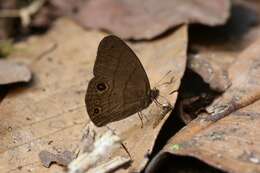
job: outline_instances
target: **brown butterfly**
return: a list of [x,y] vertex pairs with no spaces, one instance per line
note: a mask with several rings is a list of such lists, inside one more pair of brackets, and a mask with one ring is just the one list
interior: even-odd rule
[[118,121],[123,119],[137,112],[139,112],[148,107],[159,94],[159,90],[150,88],[150,84],[145,70],[135,53],[128,47],[126,43],[116,36],[111,35],[106,37],[100,42],[93,71],[94,77],[90,80],[85,98],[86,107],[90,118],[96,126],[103,126],[111,122]]

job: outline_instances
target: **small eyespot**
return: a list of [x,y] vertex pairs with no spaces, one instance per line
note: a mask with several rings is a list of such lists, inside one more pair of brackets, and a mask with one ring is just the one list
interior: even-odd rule
[[105,83],[101,82],[102,83],[98,83],[96,86],[97,91],[102,93],[102,92],[106,91],[108,87],[107,86]]
[[95,107],[94,110],[94,114],[99,114],[101,112],[101,108],[99,107]]
[[100,100],[97,99],[94,101],[95,105],[99,105],[100,104]]

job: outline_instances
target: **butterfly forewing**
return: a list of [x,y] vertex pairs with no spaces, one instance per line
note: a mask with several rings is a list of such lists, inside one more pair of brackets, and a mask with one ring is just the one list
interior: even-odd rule
[[96,126],[102,126],[107,124],[107,123],[123,119],[147,107],[151,103],[150,92],[151,91],[149,81],[144,69],[141,63],[135,54],[122,40],[115,36],[107,36],[100,42],[95,63],[93,72],[95,77],[89,82],[85,100],[89,116]]

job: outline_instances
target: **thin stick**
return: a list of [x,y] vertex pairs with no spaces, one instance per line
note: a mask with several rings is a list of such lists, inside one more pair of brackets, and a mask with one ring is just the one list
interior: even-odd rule
[[0,13],[0,18],[15,18],[20,17],[22,22],[22,26],[25,27],[27,27],[31,22],[31,16],[37,12],[38,12],[41,7],[42,7],[46,0],[34,0],[29,6],[19,9],[9,9],[1,10]]

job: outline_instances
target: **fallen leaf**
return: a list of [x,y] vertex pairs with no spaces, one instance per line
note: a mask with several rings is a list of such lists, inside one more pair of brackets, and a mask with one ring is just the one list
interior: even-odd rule
[[52,163],[56,163],[63,166],[67,166],[74,158],[74,156],[72,152],[68,151],[64,151],[63,153],[59,154],[54,154],[49,152],[45,150],[44,150],[39,153],[39,157],[43,165],[44,166],[48,168],[49,168]]
[[175,0],[170,0],[160,3],[155,0],[150,0],[145,2],[130,0],[119,1],[113,0],[101,0],[97,1],[93,0],[83,2],[81,1],[76,1],[67,0],[67,4],[60,0],[51,1],[51,3],[68,15],[73,16],[83,27],[108,30],[117,35],[123,38],[144,39],[150,39],[162,34],[169,29],[184,23],[199,23],[211,26],[214,26],[224,24],[229,16],[230,0],[215,0],[209,1],[197,0],[195,1],[191,0],[187,1]]
[[[39,159],[38,154],[41,150],[46,150],[52,153],[65,150],[74,151],[77,147],[82,135],[82,129],[88,120],[85,108],[84,97],[86,88],[87,80],[92,74],[91,68],[95,56],[98,43],[105,34],[94,32],[86,32],[72,22],[67,20],[60,20],[54,25],[52,30],[45,35],[32,37],[25,41],[14,45],[17,51],[8,58],[17,60],[19,56],[19,62],[23,62],[31,66],[31,69],[34,75],[34,80],[31,86],[26,88],[20,87],[7,94],[1,103],[0,111],[1,113],[0,138],[1,138],[0,145],[0,172],[19,171],[22,166],[22,171],[41,172],[61,172],[62,168],[56,165],[54,165],[48,169],[42,166]],[[52,51],[43,54],[39,56],[40,53],[50,49],[55,43],[58,47]]]
[[[199,111],[203,111],[208,104],[212,102],[209,98],[216,97],[221,93],[225,92],[229,88],[231,84],[228,73],[229,68],[237,58],[239,54],[253,42],[260,35],[259,28],[259,14],[260,3],[257,1],[241,1],[237,0],[232,3],[231,16],[225,25],[213,28],[195,25],[190,27],[190,35],[188,57],[188,61],[187,65],[189,69],[187,71],[182,84],[184,87],[181,92],[180,103],[181,117],[186,124],[198,116]],[[202,78],[205,83],[209,84],[210,89],[206,84],[200,85],[203,83],[199,77],[195,74],[197,74]],[[188,87],[192,84],[194,87],[190,88]],[[193,80],[199,78],[199,80]]]
[[190,48],[188,59],[188,68],[200,75],[206,83],[210,85],[211,89],[220,92],[224,92],[230,85],[229,75],[228,77],[227,71],[230,65],[234,62],[238,55],[254,41],[260,33],[259,30],[259,25],[256,24],[260,22],[259,14],[260,5],[259,1],[243,1],[237,0],[232,2],[231,14],[229,19],[225,25],[213,28],[204,27],[198,26],[194,26],[190,28]]
[[[57,21],[51,31],[42,36],[33,37],[14,46],[19,50],[23,49],[26,51],[16,52],[13,56],[27,57],[23,60],[28,64],[33,63],[31,67],[34,77],[34,81],[31,87],[26,89],[22,88],[18,88],[11,93],[7,95],[1,104],[0,111],[1,117],[0,134],[1,138],[0,145],[0,172],[16,171],[25,170],[33,170],[33,172],[54,172],[61,171],[61,168],[55,165],[47,169],[42,166],[39,161],[38,156],[39,151],[43,150],[47,150],[51,152],[68,150],[73,151],[77,149],[81,139],[83,127],[87,124],[91,124],[86,111],[84,100],[87,83],[92,77],[92,72],[98,45],[100,41],[106,34],[94,31],[85,31],[69,20],[62,19]],[[177,93],[170,94],[179,87],[181,78],[184,72],[186,63],[187,33],[187,26],[183,25],[174,32],[167,36],[154,41],[132,44],[129,45],[137,54],[145,68],[149,78],[152,87],[158,87],[165,98],[159,97],[161,103],[169,102],[173,107],[176,100]],[[142,113],[149,118],[144,120],[144,127],[141,129],[141,122],[136,114],[122,121],[109,124],[110,129],[113,129],[123,142],[132,157],[133,161],[129,170],[138,170],[142,169],[149,158],[144,159],[145,155],[150,153],[152,149],[157,135],[164,122],[170,114],[169,110],[162,112],[154,103],[150,107]],[[39,52],[41,52],[54,43],[57,44],[57,48],[54,50],[45,54],[39,58]],[[121,157],[128,156],[124,148],[120,147],[114,154]],[[105,128],[95,128],[99,137],[108,130]],[[164,85],[157,86],[158,82]],[[162,114],[162,118],[157,116]],[[148,112],[152,110],[156,112]]]
[[[98,139],[93,136],[91,137],[94,137],[94,141],[90,140],[93,141],[92,149],[85,152],[81,154],[74,160],[68,165],[69,173],[83,173],[88,172],[92,169],[97,167],[96,165],[100,166],[100,162],[102,162],[109,154],[110,156],[112,151],[120,146],[120,139],[112,130],[108,130],[99,138]],[[124,164],[126,160],[127,163],[131,160],[128,158],[119,159],[119,164]],[[104,171],[101,172],[109,172],[107,169],[106,171],[104,167]],[[113,160],[114,158],[109,157],[111,158],[108,160]],[[89,148],[89,145],[85,147]],[[119,166],[121,165],[116,165],[116,167]],[[115,164],[115,162],[110,163]]]
[[162,152],[155,158],[153,168],[150,168],[150,170],[154,169],[163,155],[168,152],[176,155],[189,156],[197,158],[205,162],[210,165],[227,172],[242,173],[240,172],[246,173],[259,172],[260,168],[259,164],[260,162],[260,152],[259,148],[260,142],[260,136],[258,128],[260,127],[259,110],[260,103],[259,101],[249,106],[241,109],[232,113],[226,117],[213,124],[204,123],[205,120],[198,118],[194,120],[172,138],[164,148]]
[[[206,56],[204,51],[203,53],[189,56],[188,67],[201,76],[205,82],[209,84],[212,89],[219,92],[223,92],[231,85],[226,69],[225,69],[219,64],[215,62],[215,61],[208,58],[207,59],[207,54]],[[223,59],[226,57],[222,57]]]
[[260,145],[260,136],[258,128],[260,128],[259,109],[260,89],[260,83],[256,80],[260,78],[260,52],[259,45],[260,43],[259,38],[253,44],[243,51],[237,59],[235,63],[231,65],[228,71],[232,84],[221,97],[217,98],[211,105],[206,108],[209,114],[203,113],[201,114],[184,128],[171,138],[160,154],[155,159],[149,169],[152,170],[156,165],[164,153],[167,152],[178,155],[191,156],[199,159],[211,165],[224,171],[237,173],[244,172],[242,173],[260,172],[260,151],[258,146]]
[[228,70],[229,72],[230,79],[232,82],[232,84],[223,95],[215,100],[206,110],[211,115],[207,118],[214,121],[216,121],[220,119],[238,109],[246,106],[251,104],[256,100],[260,99],[260,83],[256,80],[260,78],[260,48],[259,50],[260,39],[250,46],[239,56],[234,64],[232,64]]
[[25,65],[19,64],[14,63],[6,61],[7,60],[0,60],[0,85],[9,84],[20,82],[26,82],[30,81],[31,77],[32,76],[30,71]]

